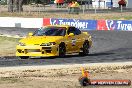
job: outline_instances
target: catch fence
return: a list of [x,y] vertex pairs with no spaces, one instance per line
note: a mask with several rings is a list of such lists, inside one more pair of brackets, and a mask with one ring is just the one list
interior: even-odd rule
[[[49,5],[41,4],[37,4],[31,3],[33,4],[25,4],[21,7],[23,7],[23,11],[20,10],[22,9],[18,9],[18,11],[15,10],[15,5],[12,5],[13,9],[12,13],[13,12],[22,13],[32,14],[30,13],[34,12],[38,14],[42,14],[46,12],[49,13],[64,13],[68,14],[69,8],[68,9],[68,4],[66,3],[58,7],[56,4],[47,4]],[[93,14],[98,13],[111,13],[116,12],[120,13],[127,12],[132,12],[132,9],[120,6],[122,7],[118,8],[120,7],[116,8],[112,8],[114,7],[108,8],[110,7],[104,7],[94,6],[91,4],[87,4],[89,3],[82,5],[80,5],[80,8],[79,13],[84,14],[91,13],[95,13]],[[4,12],[8,12],[8,10],[9,6],[7,5],[0,5],[0,13]]]

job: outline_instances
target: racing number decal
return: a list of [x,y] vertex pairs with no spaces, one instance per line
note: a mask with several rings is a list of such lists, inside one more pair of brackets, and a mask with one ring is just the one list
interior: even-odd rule
[[76,39],[72,39],[72,46],[75,46],[76,44]]

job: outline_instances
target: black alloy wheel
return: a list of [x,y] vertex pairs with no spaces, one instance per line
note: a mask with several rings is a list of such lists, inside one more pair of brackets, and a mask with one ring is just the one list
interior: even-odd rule
[[60,57],[64,57],[66,53],[66,49],[65,44],[60,44],[59,47],[59,55]]
[[89,53],[89,44],[86,40],[83,45],[82,52],[78,53],[81,55],[88,55]]

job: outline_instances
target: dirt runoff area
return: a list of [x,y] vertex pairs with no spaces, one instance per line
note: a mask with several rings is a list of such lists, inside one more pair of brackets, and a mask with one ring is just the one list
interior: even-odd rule
[[[81,71],[80,68],[83,67],[88,71],[90,72],[90,79],[130,79],[132,82],[132,62],[125,62],[123,63],[105,63],[81,64],[63,65],[56,65],[38,66],[27,66],[9,67],[1,67],[0,70],[0,88],[84,88],[79,84],[78,79],[81,75]],[[132,86],[88,86],[85,88],[132,88]]]
[[8,34],[8,37],[4,36],[1,36],[0,34],[0,56],[15,56],[16,49],[16,45],[17,45],[19,40],[21,39],[19,38],[13,38],[11,35],[11,38]]

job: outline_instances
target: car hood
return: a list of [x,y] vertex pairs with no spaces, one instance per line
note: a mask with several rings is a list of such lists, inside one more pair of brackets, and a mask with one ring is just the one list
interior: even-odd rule
[[31,37],[27,37],[25,38],[20,40],[19,42],[23,43],[27,45],[39,45],[43,43],[56,42],[62,39],[64,37],[62,36],[29,36]]

